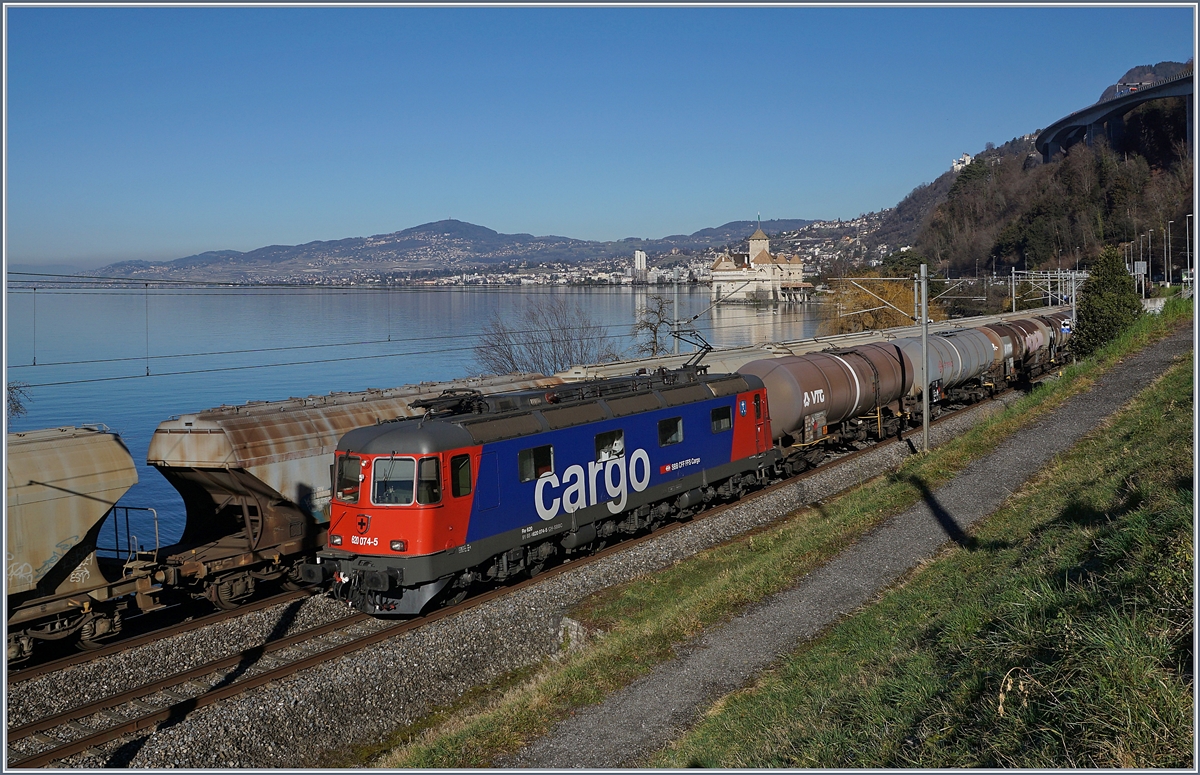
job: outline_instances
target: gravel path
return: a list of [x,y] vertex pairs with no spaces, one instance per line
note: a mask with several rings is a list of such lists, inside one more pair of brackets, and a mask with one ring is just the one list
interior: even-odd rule
[[969,546],[968,528],[994,511],[1055,456],[1068,449],[1160,375],[1176,357],[1192,350],[1192,327],[1188,328],[1130,357],[1102,376],[1088,393],[1076,397],[1006,440],[991,454],[968,466],[955,480],[931,493],[927,489],[923,502],[890,519],[826,565],[804,577],[796,586],[759,603],[724,627],[702,634],[674,659],[598,705],[579,710],[504,765],[525,768],[603,768],[635,766],[687,729],[711,702],[744,685],[767,666],[850,611],[863,605],[950,540]]
[[[57,763],[66,767],[129,766],[140,768],[297,767],[319,765],[328,752],[377,743],[391,731],[512,670],[536,664],[562,650],[565,613],[595,591],[642,576],[790,514],[799,507],[832,496],[896,466],[912,453],[908,442],[883,444],[862,456],[658,538],[357,653],[193,713],[178,722]],[[312,599],[299,606],[281,607],[141,648],[43,680],[16,686],[8,699],[8,723],[12,725],[108,687],[138,683],[165,672],[175,672],[206,657],[258,644],[270,632],[292,631],[346,614],[328,599]],[[967,410],[931,428],[933,445],[953,437],[1020,397],[1015,393]]]

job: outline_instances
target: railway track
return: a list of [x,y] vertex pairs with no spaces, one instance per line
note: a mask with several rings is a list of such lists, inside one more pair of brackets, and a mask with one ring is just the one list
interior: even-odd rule
[[[8,729],[7,767],[40,767],[166,723],[184,719],[191,712],[344,655],[460,613],[471,608],[683,528],[690,523],[716,516],[728,509],[779,490],[877,449],[878,443],[840,455],[816,467],[730,502],[711,507],[689,521],[671,523],[653,532],[624,541],[590,555],[549,568],[533,578],[478,594],[459,604],[397,623],[356,613],[210,662],[53,715]],[[184,623],[190,630],[252,610],[247,606]],[[11,675],[10,681],[31,679],[36,668],[39,676],[64,667],[55,661]],[[164,635],[160,631],[113,644],[112,650],[121,650]],[[298,592],[258,601],[253,610],[312,593]],[[74,656],[72,664],[101,656],[104,650]],[[935,425],[956,415],[962,407],[930,421]]]
[[136,635],[116,639],[100,648],[86,650],[16,669],[10,669],[7,676],[8,685],[18,684],[38,677],[120,652],[124,650],[229,620],[242,615],[318,594],[320,590],[301,590],[285,592],[260,599],[231,610],[220,610]]

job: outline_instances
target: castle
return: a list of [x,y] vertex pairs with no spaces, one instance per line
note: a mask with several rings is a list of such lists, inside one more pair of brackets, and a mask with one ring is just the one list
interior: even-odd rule
[[812,284],[804,282],[802,261],[799,256],[774,255],[770,253],[769,238],[760,227],[749,237],[749,252],[724,254],[715,261],[711,268],[713,298],[746,301],[799,301]]

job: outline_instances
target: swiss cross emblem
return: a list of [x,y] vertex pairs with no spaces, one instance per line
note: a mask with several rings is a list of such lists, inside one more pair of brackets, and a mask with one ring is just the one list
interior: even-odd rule
[[358,534],[365,534],[368,532],[370,524],[370,516],[365,514],[359,514],[357,522]]
[[739,412],[740,416],[745,416],[747,411],[747,404],[744,399],[739,401]]

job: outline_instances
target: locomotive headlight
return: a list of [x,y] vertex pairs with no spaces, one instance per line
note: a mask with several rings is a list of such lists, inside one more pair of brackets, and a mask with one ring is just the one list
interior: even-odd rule
[[342,545],[343,541],[343,537],[339,535],[330,535],[329,540],[330,545],[337,546]]
[[398,552],[402,552],[406,550],[406,541],[402,540],[394,540],[390,542],[390,546],[391,550]]

